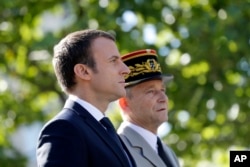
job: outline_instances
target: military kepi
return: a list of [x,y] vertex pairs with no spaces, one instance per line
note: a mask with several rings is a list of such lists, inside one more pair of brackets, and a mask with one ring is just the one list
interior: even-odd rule
[[167,82],[173,79],[173,75],[167,74],[162,74],[161,66],[160,65],[158,61],[157,55],[155,50],[149,49],[143,49],[145,50],[141,50],[135,51],[121,56],[124,63],[128,66],[130,70],[129,74],[125,76],[126,87],[141,83],[142,82],[149,80],[156,79],[161,79],[165,82]]

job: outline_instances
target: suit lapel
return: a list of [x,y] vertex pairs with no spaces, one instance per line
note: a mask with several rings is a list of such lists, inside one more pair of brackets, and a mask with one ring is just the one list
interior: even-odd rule
[[174,155],[176,155],[171,151],[173,150],[170,150],[164,143],[163,148],[165,153],[168,158],[169,158],[170,162],[173,166],[173,167],[177,167],[180,165],[176,163],[178,161]]
[[130,141],[131,147],[136,148],[140,148],[142,152],[142,156],[156,166],[165,166],[164,162],[161,159],[143,137],[131,128],[129,127],[125,127],[124,126],[123,133],[127,138]]
[[84,121],[103,141],[107,146],[111,148],[111,149],[114,153],[121,161],[124,166],[129,166],[129,164],[127,160],[127,158],[123,151],[116,143],[112,142],[111,143],[112,139],[106,131],[98,121],[84,108],[79,104],[71,100],[67,100],[65,105],[64,108],[68,108],[72,110],[78,115],[82,118],[84,124]]

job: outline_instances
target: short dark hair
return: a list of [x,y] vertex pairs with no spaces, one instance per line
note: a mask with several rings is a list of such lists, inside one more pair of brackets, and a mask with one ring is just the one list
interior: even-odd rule
[[54,51],[53,64],[55,73],[58,81],[60,85],[65,92],[67,92],[76,84],[75,80],[74,67],[77,64],[85,64],[89,67],[95,70],[96,68],[91,48],[92,41],[99,37],[103,37],[115,41],[115,40],[114,36],[109,33],[100,30],[96,30],[88,29],[87,30],[83,30],[74,32],[69,34],[61,40],[58,44],[54,46]]

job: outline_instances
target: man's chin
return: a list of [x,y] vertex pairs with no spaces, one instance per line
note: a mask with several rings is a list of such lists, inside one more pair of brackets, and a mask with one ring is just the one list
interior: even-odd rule
[[115,101],[121,98],[126,96],[126,92],[125,89],[122,93],[122,91],[118,94],[117,92],[116,96],[111,100],[114,101]]

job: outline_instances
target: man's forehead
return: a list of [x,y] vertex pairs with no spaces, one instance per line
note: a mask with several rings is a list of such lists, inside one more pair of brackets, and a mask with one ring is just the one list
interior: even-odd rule
[[134,86],[139,88],[142,89],[147,89],[156,87],[159,86],[155,84],[160,84],[163,88],[164,85],[162,79],[153,79],[155,80],[151,80],[145,81]]

